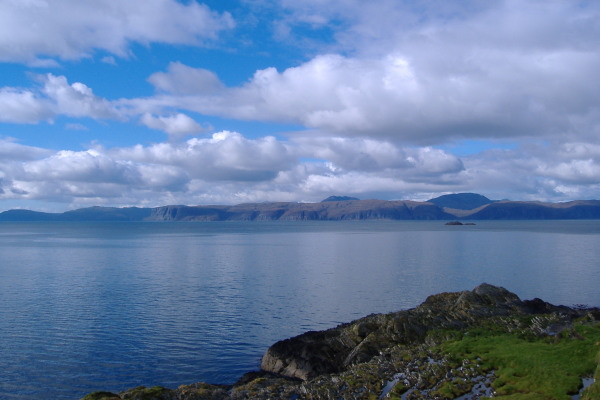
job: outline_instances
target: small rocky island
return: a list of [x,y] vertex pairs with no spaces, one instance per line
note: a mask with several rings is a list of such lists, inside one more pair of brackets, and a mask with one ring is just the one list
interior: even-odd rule
[[[542,386],[533,398],[554,398],[552,390],[564,391],[564,395],[577,393],[581,388],[583,375],[600,374],[600,368],[596,365],[600,359],[600,308],[556,306],[538,299],[524,301],[504,288],[483,284],[470,291],[432,295],[417,308],[386,314],[375,314],[323,331],[313,331],[274,343],[263,356],[260,371],[246,373],[235,385],[218,385],[203,383],[184,385],[176,389],[139,387],[119,393],[97,392],[87,395],[83,400],[172,400],[303,399],[470,399],[525,392],[510,377],[520,375],[513,370],[507,376],[502,359],[510,356],[496,353],[532,343],[538,346],[551,346],[556,355],[571,358],[566,365],[573,364],[572,357],[579,357],[575,363],[579,369],[558,371],[567,378],[563,382],[552,381],[549,390]],[[600,389],[595,382],[580,399],[596,399]],[[558,366],[560,361],[552,360]]]

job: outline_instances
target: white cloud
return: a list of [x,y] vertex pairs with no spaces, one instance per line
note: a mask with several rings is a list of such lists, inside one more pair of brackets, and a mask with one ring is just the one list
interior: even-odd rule
[[103,62],[103,63],[115,66],[118,64],[113,56],[106,56],[101,59],[101,62]]
[[99,147],[85,151],[52,151],[21,145],[12,140],[0,140],[0,200],[28,202],[41,201],[70,204],[74,207],[103,204],[110,205],[141,205],[235,203],[258,201],[318,201],[332,194],[347,194],[362,198],[407,199],[425,200],[440,193],[476,191],[495,199],[508,198],[523,200],[569,200],[575,198],[593,198],[600,186],[600,152],[597,144],[582,142],[543,146],[535,144],[507,150],[494,150],[459,158],[439,149],[428,147],[404,147],[396,143],[369,138],[340,138],[322,137],[314,142],[307,140],[282,141],[272,137],[249,139],[238,133],[223,131],[206,138],[192,138],[184,142],[169,142],[110,149]]
[[65,128],[69,130],[80,131],[86,131],[90,129],[86,126],[82,124],[78,123],[67,123],[65,126]]
[[50,181],[83,182],[87,183],[92,182],[108,182],[118,184],[132,183],[136,178],[136,171],[130,163],[114,160],[94,150],[76,152],[63,150],[49,157],[39,160],[28,162],[23,165],[23,174],[31,181]]
[[[600,67],[600,53],[597,48],[599,7],[595,2],[579,6],[570,1],[471,1],[466,5],[435,1],[422,4],[388,1],[368,3],[348,0],[327,2],[313,0],[305,2],[284,2],[275,4],[286,11],[282,21],[302,33],[309,27],[330,27],[339,47],[322,45],[331,52],[318,54],[302,64],[279,71],[273,67],[257,70],[247,83],[234,87],[227,87],[211,72],[184,66],[180,63],[171,64],[167,71],[154,74],[149,80],[159,91],[158,95],[139,103],[156,104],[236,119],[293,123],[337,136],[370,136],[430,145],[450,142],[457,139],[556,137],[568,134],[572,138],[600,131],[600,81],[594,78]],[[316,19],[314,10],[320,10]]]
[[[270,29],[291,49],[279,70],[264,63],[234,86],[228,86],[198,57],[197,68],[170,59],[157,61],[166,68],[146,78],[156,91],[147,97],[132,91],[121,100],[98,97],[85,79],[72,80],[67,66],[64,75],[40,75],[37,87],[0,87],[0,122],[24,124],[70,118],[59,125],[70,129],[84,127],[77,119],[86,118],[126,122],[164,131],[173,139],[204,132],[194,112],[214,117],[219,129],[238,129],[243,123],[226,119],[294,124],[297,130],[264,137],[259,124],[249,124],[247,135],[225,130],[208,137],[195,137],[161,143],[103,148],[103,133],[112,141],[124,129],[108,132],[114,125],[103,125],[103,131],[81,131],[79,137],[99,134],[93,151],[56,151],[24,146],[10,140],[0,140],[0,199],[35,201],[51,199],[75,205],[88,204],[140,205],[228,203],[271,200],[298,200],[317,201],[332,194],[349,194],[364,197],[425,199],[440,192],[476,191],[494,198],[553,200],[597,197],[600,192],[600,81],[596,77],[599,70],[600,2],[516,0],[451,2],[438,0],[424,2],[336,0],[242,2],[236,12],[259,11],[244,27],[257,26],[268,7],[273,26],[261,24],[259,29]],[[102,0],[96,2],[27,0],[0,2],[0,61],[15,61],[46,68],[56,67],[62,61],[97,55],[103,69],[120,73],[114,57],[129,57],[118,64],[130,63],[132,44],[164,43],[202,46],[234,26],[230,14],[214,12],[195,1],[158,0],[118,2]],[[494,139],[515,144],[514,148],[489,150],[462,157],[451,154],[452,142],[464,139],[494,143]],[[238,30],[235,40],[217,46],[232,46],[222,60],[243,60],[251,45],[244,41],[258,38],[251,32]],[[216,72],[230,79],[236,67],[231,64]],[[302,60],[290,67],[289,59]],[[264,56],[274,49],[266,45]]]
[[442,150],[428,147],[414,149],[413,147],[406,152],[414,154],[408,157],[409,162],[411,162],[419,175],[427,175],[439,177],[441,175],[458,173],[464,170],[464,166],[461,160],[457,157]]
[[56,114],[74,117],[89,117],[97,119],[116,119],[121,118],[120,114],[111,104],[108,100],[95,96],[91,88],[80,82],[78,82],[69,85],[65,76],[55,76],[51,74],[47,74],[43,79],[44,83],[44,87],[42,91],[54,104]]
[[561,186],[565,188],[571,185],[596,185],[600,184],[600,145],[596,143],[590,143],[578,142],[574,143],[568,142],[552,148],[552,152],[556,154],[553,159],[542,158],[538,164],[537,172],[556,183],[556,186]]
[[31,91],[21,90],[14,88],[5,87],[0,89],[0,122],[19,123],[35,123],[41,120],[50,120],[54,115],[51,105],[47,99],[42,99]]
[[267,137],[251,140],[245,138],[238,133],[225,131],[213,134],[209,139],[192,138],[184,143],[162,143],[151,145],[147,147],[138,146],[128,149],[120,149],[115,151],[116,157],[131,159],[141,163],[176,166],[186,171],[192,178],[210,181],[260,181],[271,180],[276,177],[279,171],[287,169],[295,162],[293,153],[286,144],[278,142],[274,137]]
[[[60,151],[54,154],[38,151],[33,153],[39,157],[33,160],[22,160],[12,163],[6,163],[2,166],[5,173],[3,181],[4,188],[1,199],[44,200],[59,201],[64,203],[95,201],[101,204],[105,202],[123,202],[125,198],[132,200],[156,191],[155,196],[162,192],[175,192],[184,190],[189,180],[186,172],[175,166],[146,164],[137,163],[129,160],[115,158],[97,150],[86,151]],[[10,143],[0,143],[0,149],[10,147]]]
[[150,76],[148,81],[155,86],[158,90],[180,95],[199,94],[209,94],[223,90],[225,87],[214,72],[205,69],[189,67],[179,62],[171,62],[168,67],[167,72],[158,72]]
[[[600,70],[600,54],[569,52],[513,55],[503,52],[483,51],[476,55],[463,55],[470,65],[455,66],[452,61],[439,60],[441,71],[431,71],[419,65],[422,61],[392,53],[377,59],[350,58],[337,55],[321,55],[299,66],[279,72],[272,68],[257,71],[249,83],[239,87],[218,89],[220,85],[211,77],[209,90],[198,89],[194,96],[188,91],[185,96],[179,96],[180,90],[173,86],[174,93],[155,96],[153,102],[207,114],[240,119],[292,123],[334,134],[395,138],[414,143],[441,143],[460,138],[503,138],[569,134],[597,129],[600,99],[600,83],[589,80],[593,70]],[[181,69],[171,80],[168,73],[160,75],[160,89],[169,90],[168,82],[185,82]],[[473,71],[460,71],[468,66]],[[159,79],[152,79],[153,84],[159,84]],[[199,72],[190,68],[190,74]]]
[[0,61],[39,62],[40,57],[57,57],[61,59],[78,59],[89,56],[97,49],[104,50],[119,56],[127,56],[130,43],[135,42],[146,44],[153,42],[175,44],[201,45],[208,40],[214,40],[219,32],[233,28],[234,24],[232,17],[227,13],[220,14],[210,10],[207,6],[194,1],[185,4],[175,0],[140,0],[117,2],[110,0],[98,0],[91,2],[74,0],[41,1],[4,1],[0,3]]
[[560,180],[564,182],[583,184],[600,184],[600,162],[590,159],[585,160],[573,160],[548,167],[542,169],[542,172],[546,175]]
[[423,179],[427,176],[435,176],[458,173],[463,170],[463,164],[459,158],[442,150],[429,147],[416,148],[412,147],[401,147],[390,141],[365,138],[352,138],[334,137],[309,138],[305,137],[293,141],[299,144],[299,152],[303,157],[327,160],[335,170],[367,172],[371,173],[378,172],[393,171],[397,174],[403,174],[404,178]]
[[80,82],[69,84],[65,76],[56,76],[52,74],[37,77],[43,85],[41,89],[27,90],[8,87],[0,88],[0,122],[25,123],[37,123],[41,121],[51,121],[60,115],[79,118],[86,117],[97,119],[124,119],[124,115],[107,100],[94,95],[92,89]]
[[560,145],[559,154],[562,159],[581,159],[594,158],[600,161],[600,143],[571,142],[567,142]]
[[35,160],[50,155],[52,151],[20,144],[14,138],[0,138],[0,165],[9,161],[22,161]]
[[180,137],[203,132],[204,128],[191,118],[185,114],[179,113],[173,115],[163,116],[154,116],[148,113],[144,113],[140,118],[140,122],[151,129],[161,130],[173,137]]

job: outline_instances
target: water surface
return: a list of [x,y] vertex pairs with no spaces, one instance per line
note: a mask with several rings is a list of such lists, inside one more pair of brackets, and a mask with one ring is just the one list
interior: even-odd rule
[[410,308],[420,304],[428,295],[446,291],[469,290],[483,282],[503,286],[525,299],[538,297],[556,304],[600,306],[600,294],[596,286],[600,279],[600,221],[480,221],[474,226],[446,226],[440,221],[356,221],[342,222],[89,223],[66,222],[0,223],[0,399],[76,399],[94,390],[120,391],[137,385],[174,387],[192,382],[232,383],[244,373],[257,368],[262,354],[274,342],[309,330],[324,329],[370,314]]

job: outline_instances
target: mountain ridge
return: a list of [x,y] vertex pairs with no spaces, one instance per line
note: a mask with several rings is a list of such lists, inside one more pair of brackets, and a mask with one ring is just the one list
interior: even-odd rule
[[61,213],[50,213],[17,209],[0,212],[0,221],[121,221],[125,222],[146,221],[158,222],[171,221],[309,221],[374,220],[450,220],[454,219],[481,220],[600,219],[600,200],[578,200],[562,203],[552,203],[532,201],[494,201],[473,193],[464,193],[437,197],[428,201],[359,199],[330,200],[314,203],[281,202],[265,203],[243,203],[235,205],[169,205],[151,208],[127,207],[103,207],[97,206],[72,210]]
[[443,195],[429,200],[427,201],[444,208],[463,210],[470,210],[493,203],[494,201],[482,195],[474,193],[461,193],[457,194],[451,194]]

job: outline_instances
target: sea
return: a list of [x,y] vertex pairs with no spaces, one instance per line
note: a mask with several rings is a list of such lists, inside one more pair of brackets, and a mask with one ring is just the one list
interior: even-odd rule
[[483,282],[504,287],[524,299],[540,298],[551,303],[572,306],[600,306],[600,220],[560,221],[475,221],[475,225],[448,226],[442,221],[246,222],[0,222],[0,399],[78,399],[96,390],[117,392],[142,385],[148,387],[159,385],[172,388],[197,382],[232,384],[246,372],[259,369],[261,356],[272,343],[311,330],[323,330],[370,314],[391,312],[415,307],[434,293],[471,290]]

